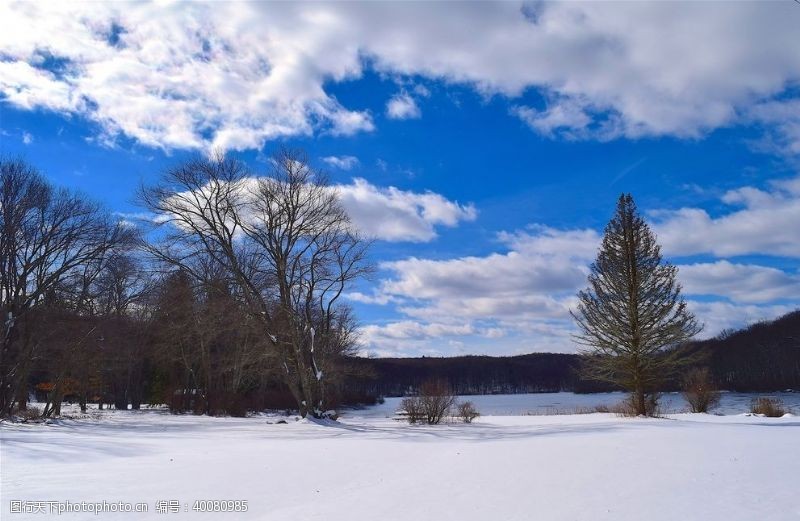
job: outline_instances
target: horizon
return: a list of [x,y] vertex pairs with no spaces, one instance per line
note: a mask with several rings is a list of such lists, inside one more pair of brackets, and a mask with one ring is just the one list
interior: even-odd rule
[[283,4],[273,11],[262,4],[1,4],[0,19],[0,155],[23,158],[57,185],[85,192],[125,220],[143,216],[132,200],[138,183],[153,183],[165,168],[191,156],[220,148],[264,173],[269,155],[283,145],[305,149],[311,165],[326,170],[357,226],[376,241],[370,253],[379,271],[348,294],[362,328],[363,354],[385,357],[496,356],[576,352],[569,310],[585,280],[619,193],[630,193],[656,233],[667,260],[677,265],[686,300],[705,328],[699,338],[781,316],[800,307],[800,56],[792,46],[794,29],[800,25],[800,6],[793,2],[691,3],[678,10],[666,4],[508,4],[462,3],[456,17],[448,4]]

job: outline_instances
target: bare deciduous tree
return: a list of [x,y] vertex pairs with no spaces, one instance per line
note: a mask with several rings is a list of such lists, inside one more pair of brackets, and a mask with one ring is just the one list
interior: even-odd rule
[[419,388],[417,396],[410,397],[406,398],[402,401],[401,406],[405,412],[409,423],[425,423],[431,425],[439,424],[448,414],[455,403],[455,397],[449,384],[441,380],[430,380],[422,384]]
[[619,199],[614,217],[606,227],[602,245],[589,276],[589,288],[578,293],[580,304],[572,314],[580,330],[577,341],[588,348],[584,353],[586,374],[590,377],[622,386],[632,392],[631,401],[636,414],[646,415],[652,408],[648,395],[653,396],[664,379],[674,374],[686,359],[682,351],[674,348],[690,339],[701,330],[680,295],[681,287],[676,280],[677,268],[663,261],[656,237],[638,213],[632,196],[623,194]]
[[240,162],[219,155],[208,159],[198,159],[166,172],[160,185],[141,190],[141,199],[147,208],[160,216],[159,227],[168,227],[160,244],[149,248],[153,254],[166,263],[179,266],[199,278],[194,260],[205,255],[237,286],[240,296],[260,323],[265,337],[302,415],[324,416],[326,408],[329,372],[335,371],[337,359],[352,349],[352,328],[348,328],[350,313],[339,301],[346,287],[369,270],[366,260],[366,244],[355,231],[334,190],[320,173],[311,168],[302,153],[284,150],[275,155],[269,175],[255,178]]
[[689,404],[692,413],[705,413],[719,405],[721,395],[716,385],[708,368],[691,368],[684,377],[682,384],[682,394]]
[[27,378],[37,346],[31,335],[36,325],[31,322],[31,314],[44,299],[70,277],[108,255],[111,250],[132,240],[132,231],[111,218],[103,208],[81,196],[66,190],[53,188],[31,167],[21,160],[0,160],[0,310],[4,321],[0,349],[0,414],[10,414],[16,400],[20,408],[24,408],[27,396]]
[[460,419],[465,423],[472,423],[473,420],[480,416],[480,415],[472,401],[466,401],[457,404],[457,414]]

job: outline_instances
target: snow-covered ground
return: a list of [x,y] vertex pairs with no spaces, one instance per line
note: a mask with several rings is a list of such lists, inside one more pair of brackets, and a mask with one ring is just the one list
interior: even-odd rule
[[[410,426],[391,419],[348,414],[340,422],[323,425],[301,420],[278,425],[276,417],[220,418],[169,415],[160,410],[96,412],[93,417],[60,421],[53,425],[7,424],[0,425],[1,519],[45,519],[43,514],[10,514],[10,500],[146,502],[148,514],[62,514],[63,519],[114,519],[331,520],[533,520],[798,521],[800,515],[800,417],[772,419],[740,415],[724,416],[679,414],[663,419],[627,419],[608,414],[545,416],[484,416],[471,425]],[[247,500],[246,513],[193,513],[195,500]],[[156,514],[156,501],[178,500],[181,513]]]

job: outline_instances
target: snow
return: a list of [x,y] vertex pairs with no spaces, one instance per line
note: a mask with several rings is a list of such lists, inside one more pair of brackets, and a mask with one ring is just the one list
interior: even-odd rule
[[[719,520],[800,520],[800,418],[765,418],[743,415],[674,414],[662,419],[620,418],[610,414],[542,416],[482,416],[470,425],[457,423],[435,426],[411,426],[391,419],[351,413],[338,422],[262,415],[249,418],[219,418],[171,415],[162,410],[109,411],[47,425],[3,423],[0,427],[1,513],[5,520],[11,500],[142,501],[149,503],[150,514],[62,514],[67,519],[155,519],[155,501],[176,499],[190,511],[163,517],[243,520],[527,520]],[[248,500],[247,513],[199,514],[190,510],[194,500]],[[8,519],[25,519],[25,514],[13,514]]]

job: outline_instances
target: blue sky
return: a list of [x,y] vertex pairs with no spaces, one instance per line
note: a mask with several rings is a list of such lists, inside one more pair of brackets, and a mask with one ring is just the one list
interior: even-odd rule
[[3,4],[0,8],[0,154],[26,157],[55,183],[86,192],[122,215],[140,213],[132,198],[137,185],[154,181],[165,167],[218,147],[263,170],[268,155],[283,145],[303,148],[317,167],[327,170],[357,224],[376,240],[371,254],[379,272],[349,294],[361,322],[364,352],[379,355],[513,354],[537,351],[573,352],[569,313],[620,191],[631,192],[659,235],[667,258],[678,266],[689,304],[706,326],[703,336],[784,313],[800,305],[800,95],[800,59],[794,35],[800,24],[800,6],[793,2],[731,3],[352,3],[336,4]]

